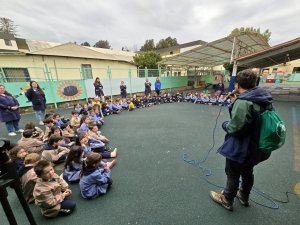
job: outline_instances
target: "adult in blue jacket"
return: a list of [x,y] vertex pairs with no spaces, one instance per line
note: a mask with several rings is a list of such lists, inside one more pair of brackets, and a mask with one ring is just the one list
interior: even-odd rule
[[9,133],[7,134],[10,136],[14,136],[17,134],[14,132],[21,132],[24,130],[19,129],[19,119],[20,121],[19,105],[18,101],[9,93],[6,91],[4,86],[0,84],[0,120],[1,122],[5,122],[6,127]]
[[32,102],[33,109],[35,112],[36,118],[39,122],[40,125],[44,125],[42,121],[43,121],[45,113],[46,105],[46,99],[45,94],[43,91],[35,81],[31,81],[30,84],[30,88],[26,91],[25,95],[28,99],[28,100]]
[[[269,158],[270,154],[258,150],[259,134],[259,121],[258,119],[261,109],[268,107],[272,102],[272,96],[263,89],[256,87],[257,74],[250,70],[245,70],[240,72],[239,72],[235,79],[235,89],[240,94],[229,107],[230,121],[225,121],[222,126],[226,133],[225,140],[223,144],[217,151],[226,158],[225,168],[225,172],[227,176],[227,181],[225,189],[221,192],[210,191],[210,195],[213,200],[229,210],[233,210],[233,201],[236,196],[244,206],[248,206],[249,196],[254,183],[253,169],[255,165]],[[240,179],[241,177],[241,184],[239,185]]]
[[161,83],[159,79],[160,78],[157,78],[155,84],[155,90],[157,94],[158,97],[160,94],[161,87]]

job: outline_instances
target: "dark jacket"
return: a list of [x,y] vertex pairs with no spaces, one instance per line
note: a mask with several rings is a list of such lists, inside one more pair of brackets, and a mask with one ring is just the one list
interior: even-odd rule
[[104,96],[103,87],[103,85],[99,82],[94,82],[95,91],[95,95],[101,97],[99,96]]
[[17,120],[21,119],[20,118],[20,114],[18,109],[16,110],[11,110],[10,108],[14,106],[19,106],[19,104],[17,100],[13,97],[9,95],[5,95],[5,96],[0,95],[0,121],[3,122],[7,122]]
[[29,88],[26,92],[25,95],[28,99],[28,100],[32,102],[33,109],[36,111],[44,111],[46,107],[46,100],[45,95],[40,89],[36,89],[36,92],[33,88]]
[[230,115],[231,119],[229,122],[224,122],[222,126],[227,133],[223,144],[218,150],[218,152],[228,159],[235,161],[242,164],[245,163],[250,163],[255,165],[262,161],[267,159],[271,155],[268,153],[262,152],[258,150],[259,132],[260,125],[258,120],[261,110],[272,103],[272,96],[268,92],[261,88],[255,87],[240,95],[236,100],[229,108]]

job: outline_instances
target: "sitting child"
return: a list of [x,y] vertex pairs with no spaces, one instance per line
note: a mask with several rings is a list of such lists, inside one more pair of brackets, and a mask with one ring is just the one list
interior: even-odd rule
[[36,153],[41,154],[41,153],[43,149],[44,143],[41,141],[35,138],[33,138],[33,131],[30,129],[26,129],[22,134],[23,137],[17,142],[19,146],[20,146],[24,147],[27,151],[29,153]]
[[79,183],[82,197],[86,199],[93,199],[105,194],[106,194],[112,184],[112,180],[110,178],[110,171],[109,167],[102,162],[101,161],[102,158],[100,154],[96,153],[92,153],[87,156],[87,158],[85,164],[83,164],[82,171],[82,176]]
[[[44,133],[42,129],[38,127],[37,128],[33,122],[29,122],[31,123],[27,123],[25,126],[25,130],[29,129],[32,130],[33,134],[33,136],[32,137],[41,141],[43,140]],[[43,124],[44,126],[44,123]]]
[[75,131],[72,129],[70,125],[66,124],[62,124],[61,127],[61,132],[62,130],[61,135],[62,135],[64,139],[70,139],[68,140],[72,142],[75,141],[76,137]]
[[76,204],[73,200],[66,200],[65,198],[71,195],[72,191],[68,188],[68,184],[60,177],[55,173],[50,161],[46,161],[42,160],[33,168],[38,178],[34,189],[33,194],[35,200],[35,204],[40,207],[42,214],[46,217],[54,217],[58,215],[68,215],[72,213],[75,208]]
[[63,172],[63,178],[68,182],[74,183],[75,182],[79,182],[80,178],[80,175],[82,167],[83,158],[84,152],[81,146],[72,146],[66,160]]
[[15,166],[17,172],[20,177],[21,172],[24,168],[24,160],[27,154],[27,151],[21,146],[14,146],[9,152],[10,159],[11,159]]
[[20,179],[24,196],[26,201],[29,203],[33,203],[34,201],[33,192],[36,182],[36,181],[38,178],[35,173],[33,168],[40,160],[40,155],[36,153],[29,153],[25,158],[24,162],[25,166],[21,172],[21,177]]
[[63,139],[63,137],[61,136],[55,135],[51,135],[48,142],[45,146],[44,150],[42,153],[42,159],[44,160],[48,160],[49,162],[53,162],[54,164],[58,164],[63,162],[66,160],[67,154],[68,154],[70,150],[68,148],[60,146]]
[[71,121],[70,119],[70,124],[74,129],[78,129],[80,126],[80,122],[79,113],[77,111],[73,110],[71,114],[72,114]]
[[82,108],[83,107],[79,104],[81,103],[76,103],[78,104],[74,105],[74,111],[75,111],[79,114],[81,112]]
[[51,127],[54,126],[54,122],[53,119],[49,118],[48,118],[44,120],[43,121],[43,122],[46,128],[45,131],[44,135],[43,140],[44,143],[48,141],[49,135],[49,134],[51,131]]

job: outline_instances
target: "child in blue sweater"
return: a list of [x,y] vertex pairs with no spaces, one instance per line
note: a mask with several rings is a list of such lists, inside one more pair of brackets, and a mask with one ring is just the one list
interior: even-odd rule
[[84,164],[83,163],[82,171],[82,175],[79,184],[82,197],[86,199],[93,199],[106,194],[112,184],[112,181],[110,177],[111,176],[111,172],[109,168],[106,164],[101,161],[102,159],[101,155],[97,153],[90,153],[87,157]]

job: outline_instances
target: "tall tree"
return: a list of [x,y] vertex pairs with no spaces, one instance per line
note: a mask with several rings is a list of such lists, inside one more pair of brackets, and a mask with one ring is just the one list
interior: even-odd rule
[[98,43],[97,41],[93,47],[102,48],[111,49],[111,47],[108,41],[106,40],[99,40]]
[[82,45],[80,46],[86,46],[90,47],[90,46],[89,42],[84,42],[80,44]]
[[165,39],[161,39],[156,45],[156,49],[159,49],[166,48],[178,45],[177,39],[175,38],[171,38],[170,36]]
[[3,17],[1,17],[0,20],[0,31],[5,33],[12,34],[15,36],[17,36],[17,27],[11,19]]
[[259,34],[267,41],[265,42],[269,42],[271,34],[271,33],[268,29],[263,32],[260,31],[260,28],[246,27],[242,27],[240,28],[234,28],[231,33],[230,35],[237,35],[243,32],[248,33],[254,33]]
[[146,40],[144,45],[140,48],[140,51],[146,52],[147,51],[151,51],[155,50],[155,48],[154,39],[149,39],[147,40]]
[[161,56],[157,53],[152,51],[146,51],[148,52],[144,52],[137,54],[133,57],[134,61],[139,67],[143,68],[147,67],[149,69],[156,69],[158,65],[158,62],[162,60]]

